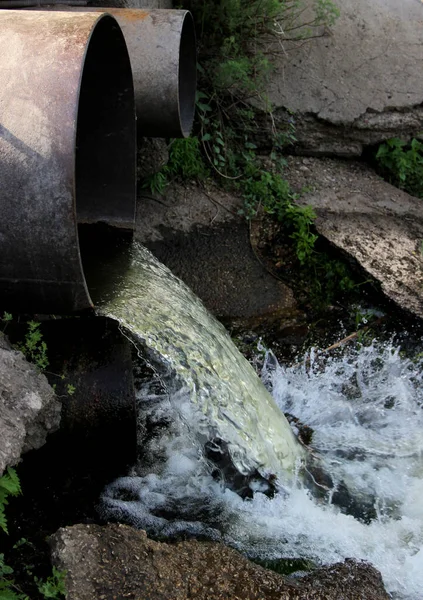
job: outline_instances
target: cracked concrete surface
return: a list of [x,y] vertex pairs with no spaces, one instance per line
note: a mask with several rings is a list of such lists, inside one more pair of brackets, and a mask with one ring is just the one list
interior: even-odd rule
[[294,189],[309,187],[310,191],[301,198],[301,203],[313,206],[317,214],[316,229],[332,243],[354,258],[366,272],[379,281],[383,292],[402,308],[418,317],[423,318],[423,200],[413,197],[385,182],[370,169],[361,163],[311,158],[289,157],[286,175]]
[[[299,46],[286,45],[286,55],[280,59],[269,86],[269,96],[276,109],[277,118],[285,120],[284,109],[294,110],[299,150],[304,153],[352,156],[361,154],[363,145],[378,143],[384,139],[396,135],[413,136],[423,129],[423,80],[421,76],[421,67],[423,59],[423,3],[418,0],[334,0],[340,9],[340,17],[329,34]],[[339,140],[340,135],[345,137],[345,143]]]

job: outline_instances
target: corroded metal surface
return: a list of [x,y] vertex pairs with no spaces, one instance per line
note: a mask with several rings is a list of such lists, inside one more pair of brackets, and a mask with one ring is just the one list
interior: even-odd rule
[[124,34],[130,56],[133,73],[139,134],[149,137],[187,137],[191,130],[194,116],[196,83],[196,51],[195,30],[191,14],[184,10],[167,10],[115,9],[107,9],[118,21]]
[[108,8],[51,7],[50,10],[68,10],[77,12],[96,11],[106,11],[115,17],[123,31],[129,54],[133,73],[139,135],[149,137],[187,137],[190,133],[194,119],[196,83],[196,43],[194,23],[191,13],[185,10]]
[[103,221],[124,228],[133,228],[135,196],[135,125],[132,82],[129,61],[123,36],[116,22],[111,16],[93,13],[0,11],[0,302],[3,308],[16,311],[47,312],[67,312],[92,306],[82,267],[78,239],[78,223]]

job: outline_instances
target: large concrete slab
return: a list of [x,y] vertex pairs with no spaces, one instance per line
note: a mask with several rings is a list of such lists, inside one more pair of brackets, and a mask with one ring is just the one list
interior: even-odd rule
[[[423,80],[421,73],[423,58],[423,3],[419,0],[334,0],[340,10],[340,17],[329,33],[305,44],[284,43],[286,53],[277,61],[277,68],[271,79],[269,90],[270,99],[276,108],[294,110],[299,149],[305,153],[359,155],[364,145],[397,135],[412,136],[423,130]],[[283,120],[283,109],[278,116]]]
[[311,190],[301,198],[301,203],[313,206],[317,214],[316,227],[319,232],[335,245],[356,259],[365,271],[380,282],[382,291],[402,308],[423,319],[423,258],[422,254],[423,232],[423,200],[413,197],[385,182],[370,169],[361,163],[325,159],[290,157],[286,174],[294,188],[299,189],[308,186]]

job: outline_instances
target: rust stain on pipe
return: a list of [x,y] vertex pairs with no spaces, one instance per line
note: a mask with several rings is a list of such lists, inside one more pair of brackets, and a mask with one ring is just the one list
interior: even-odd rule
[[110,7],[112,8],[96,8],[95,10],[107,11],[109,13],[118,18],[120,15],[123,21],[127,23],[132,22],[136,22],[143,21],[150,16],[150,11],[145,10],[141,9],[121,9]]
[[135,200],[135,122],[133,89],[129,59],[121,30],[113,17],[97,13],[0,11],[0,300],[3,308],[16,311],[63,313],[92,306],[82,267],[78,236],[78,223],[102,221],[117,227],[133,228]]
[[191,13],[185,10],[155,9],[150,10],[109,7],[105,8],[93,7],[85,8],[66,6],[53,6],[46,10],[80,12],[106,12],[114,16],[122,29],[129,52],[133,74],[138,126],[138,135],[149,137],[187,137],[191,132],[195,111],[196,75],[196,40],[194,23]]

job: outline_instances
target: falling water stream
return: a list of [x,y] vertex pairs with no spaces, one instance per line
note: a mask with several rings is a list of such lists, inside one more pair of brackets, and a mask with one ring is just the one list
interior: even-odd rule
[[[148,378],[140,374],[136,381],[143,457],[128,476],[115,481],[104,492],[102,500],[104,513],[165,537],[191,533],[225,541],[253,557],[272,559],[301,557],[317,564],[328,564],[350,557],[368,560],[381,571],[387,590],[397,599],[421,600],[423,587],[423,429],[422,364],[404,357],[397,347],[375,343],[324,361],[312,352],[302,364],[283,368],[268,351],[262,374],[263,384],[233,345],[226,331],[207,311],[191,291],[142,247],[134,244],[124,266],[119,262],[106,268],[114,272],[109,289],[101,292],[98,312],[120,322],[123,333],[131,338],[152,375]],[[314,461],[332,482],[318,494],[312,494],[301,472],[306,452],[297,442],[282,413],[288,412],[313,429],[311,448]],[[235,470],[243,475],[250,493],[241,497],[228,478]],[[277,494],[271,494],[265,480],[277,480]],[[229,459],[233,470],[224,467]]]

